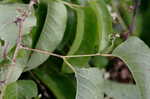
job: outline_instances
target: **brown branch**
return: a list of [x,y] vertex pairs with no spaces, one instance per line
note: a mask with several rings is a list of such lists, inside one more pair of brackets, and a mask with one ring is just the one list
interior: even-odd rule
[[63,56],[53,53],[39,49],[34,49],[23,46],[20,47],[23,49],[28,50],[41,53],[44,54],[51,55],[56,57],[63,58],[65,56]]
[[3,50],[3,54],[2,56],[5,60],[7,57],[7,49],[9,45],[9,42],[8,42],[4,45]]
[[85,57],[98,56],[104,56],[111,57],[114,55],[110,54],[99,54],[101,53],[94,54],[80,55],[75,55],[65,56],[57,54],[47,51],[39,49],[35,49],[26,47],[22,45],[20,48],[23,49],[36,52],[44,54],[53,56],[63,59],[64,61],[67,65],[68,67],[69,65],[69,69],[70,68],[75,72],[76,72],[75,68],[71,65],[73,64],[70,64],[67,60],[67,58],[72,58]]
[[26,18],[30,15],[31,11],[30,11],[33,6],[33,5],[37,3],[37,0],[31,0],[28,7],[28,10],[24,11],[23,12],[21,16],[17,18],[14,22],[17,24],[18,24],[19,32],[17,40],[16,44],[17,43],[15,51],[13,56],[12,63],[13,64],[17,63],[16,62],[16,58],[20,49],[22,41],[23,31],[23,25]]
[[[16,59],[18,52],[19,52],[22,40],[23,28],[23,20],[21,19],[20,18],[18,22],[19,26],[19,35],[18,36],[16,48],[13,56],[13,59],[12,60],[14,65],[16,63]],[[17,20],[18,20],[18,19],[17,18]]]
[[41,53],[43,54],[47,54],[50,55],[60,58],[64,59],[62,58],[72,58],[83,57],[87,57],[98,56],[102,56],[111,57],[114,55],[110,54],[101,54],[99,53],[95,54],[91,54],[77,55],[73,55],[65,56],[57,54],[47,51],[39,49],[35,49],[26,47],[25,46],[21,46],[22,49],[28,50]]

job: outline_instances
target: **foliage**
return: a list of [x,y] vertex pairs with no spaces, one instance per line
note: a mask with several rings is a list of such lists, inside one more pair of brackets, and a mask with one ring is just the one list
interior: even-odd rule
[[[149,75],[150,65],[149,63],[150,59],[150,48],[143,42],[146,42],[149,46],[149,37],[147,33],[149,28],[149,23],[145,22],[148,20],[149,12],[148,14],[149,5],[142,0],[141,5],[148,5],[144,7],[139,7],[140,1],[134,2],[131,0],[120,0],[122,1],[114,0],[38,0],[2,0],[0,3],[0,77],[0,99],[38,99],[42,98],[71,99],[145,99],[149,99],[150,87],[149,81],[150,81]],[[110,81],[107,69],[109,67],[110,61],[113,57],[118,57],[126,64],[133,76],[135,83],[126,84],[113,81]]]
[[28,80],[19,80],[16,82],[12,83],[8,85],[7,85],[4,96],[4,99],[11,99],[9,98],[14,99],[30,99],[37,96],[38,92],[36,84],[32,81]]

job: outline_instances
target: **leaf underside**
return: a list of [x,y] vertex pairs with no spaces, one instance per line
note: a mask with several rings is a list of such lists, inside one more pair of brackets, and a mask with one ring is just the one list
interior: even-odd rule
[[141,96],[142,99],[149,99],[150,95],[149,92],[150,94],[149,80],[150,82],[150,73],[149,75],[150,65],[149,63],[150,59],[150,50],[148,46],[142,41],[139,38],[135,37],[130,37],[130,38],[118,47],[113,51],[113,55],[118,57],[122,59],[127,65],[131,72],[136,82],[137,87],[140,92]]

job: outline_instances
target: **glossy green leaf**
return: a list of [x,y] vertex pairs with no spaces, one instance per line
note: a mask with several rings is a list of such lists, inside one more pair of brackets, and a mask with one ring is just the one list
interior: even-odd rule
[[148,46],[142,41],[139,38],[135,37],[130,37],[129,39],[119,46],[113,51],[113,55],[118,57],[122,59],[127,65],[131,72],[136,82],[136,84],[139,90],[140,90],[140,94],[142,98],[143,99],[149,99],[150,95],[149,92],[150,94],[150,89],[149,85],[150,77],[149,73],[150,67],[150,63],[149,65],[150,59],[150,50]]
[[[18,27],[16,23],[14,22],[19,15],[20,17],[20,13],[16,10],[19,9],[23,9],[21,10],[27,9],[28,6],[24,4],[0,4],[0,13],[3,13],[1,14],[0,15],[0,39],[3,40],[4,40],[5,44],[9,44],[8,49],[9,52],[11,48],[14,47],[14,46],[16,43],[17,38],[18,34]],[[29,33],[32,27],[36,24],[36,20],[34,16],[32,15],[30,16],[25,20],[24,24],[23,28],[24,26],[23,30],[24,34],[25,34]]]
[[78,51],[79,48],[82,42],[84,35],[84,11],[81,9],[76,9],[77,17],[77,25],[76,36],[72,46],[71,47],[69,53],[70,55],[76,53],[74,52]]
[[70,78],[73,76],[69,76],[59,72],[55,70],[57,66],[56,63],[55,65],[53,60],[52,62],[47,64],[48,65],[42,65],[42,67],[40,68],[38,68],[33,71],[36,76],[50,89],[57,99],[74,99],[75,97],[75,86],[73,82],[73,79]]
[[[95,52],[96,32],[97,34],[97,25],[95,24],[97,20],[96,19],[95,13],[94,13],[92,9],[89,5],[87,6],[83,7],[85,8],[80,8],[76,9],[77,15],[77,27],[75,39],[71,47],[69,53],[68,51],[68,55],[74,55],[91,54]],[[88,62],[90,58],[91,57],[86,57],[82,58],[78,57],[80,58],[74,58],[68,59],[69,62],[75,66],[81,67],[86,66],[88,66]],[[63,71],[68,72],[72,71],[69,69],[71,68],[69,68],[65,65],[64,64]],[[93,25],[91,28],[91,24]],[[91,20],[88,19],[93,19]]]
[[36,85],[33,81],[29,80],[22,80],[15,82],[8,85],[5,90],[4,97],[3,99],[32,99],[32,98],[37,96],[38,92],[37,86]]
[[[73,44],[68,54],[68,55],[72,55],[76,54],[80,55],[85,54],[90,54],[98,52],[102,52],[103,50],[107,48],[110,42],[109,37],[109,35],[112,31],[112,23],[111,18],[104,2],[105,1],[99,0],[101,1],[97,0],[90,1],[86,0],[86,1],[81,0],[77,0],[78,3],[84,6],[83,8],[79,9],[76,10],[77,14],[77,30],[75,39]],[[83,67],[84,66],[88,66],[89,57],[85,57],[87,58],[76,58],[68,59],[69,62],[75,66]],[[69,68],[68,68],[64,66],[62,71],[69,72]],[[91,19],[93,20],[88,20]],[[92,23],[92,28],[91,26]]]
[[70,49],[70,47],[72,44],[74,40],[76,29],[77,21],[76,23],[77,20],[75,10],[71,9],[72,8],[67,7],[68,16],[67,25],[63,40],[62,41],[58,47],[57,49],[63,53],[63,54],[67,54],[65,53],[69,51],[68,50]]
[[102,0],[94,0],[90,2],[91,6],[94,10],[94,11],[96,14],[97,20],[97,24],[96,22],[98,29],[97,27],[98,31],[97,29],[98,36],[97,43],[98,48],[98,52],[101,52],[105,49],[110,45],[110,39],[109,37],[111,33],[112,35],[112,20],[107,8],[105,2]]
[[104,96],[104,94],[108,96],[109,98],[118,99],[141,99],[140,96],[139,91],[138,91],[136,86],[135,85],[125,84],[121,84],[114,82],[109,81],[104,79],[103,77],[105,73],[96,68],[80,68],[82,69],[76,68],[76,73],[75,73],[77,81],[77,86],[76,99],[105,99]]
[[[98,36],[96,44],[98,48],[98,52],[100,53],[101,52],[107,52],[107,48],[109,47],[110,43],[110,34],[112,34],[112,22],[111,17],[106,6],[105,2],[102,0],[93,0],[92,2],[91,0],[91,5],[94,10],[95,14],[96,12],[97,20],[97,28],[98,26],[97,30],[98,28],[97,33],[97,38]],[[99,59],[96,57],[94,57],[93,56],[92,61],[96,61],[94,62],[93,63],[94,66],[98,66],[99,65],[98,61],[99,61],[103,62],[102,61],[99,57]]]
[[[41,33],[36,45],[35,48],[38,49],[49,51],[51,52],[56,49],[56,48],[60,43],[63,37],[65,30],[67,19],[67,11],[65,6],[61,2],[51,1],[49,1],[47,7],[48,5],[46,19]],[[34,68],[38,66],[44,62],[49,56],[50,55],[40,54],[42,53],[33,52],[32,54],[31,52],[31,57],[29,59],[29,61],[28,61],[26,70],[29,70]]]

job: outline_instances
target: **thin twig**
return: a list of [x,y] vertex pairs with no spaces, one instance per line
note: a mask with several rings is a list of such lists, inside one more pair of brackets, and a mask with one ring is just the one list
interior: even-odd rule
[[17,42],[17,44],[13,57],[13,58],[12,60],[14,65],[16,63],[16,59],[18,52],[19,52],[22,40],[22,36],[23,28],[23,20],[22,19],[18,22],[19,26],[19,34]]
[[38,49],[29,48],[24,46],[21,46],[22,49],[28,50],[41,53],[44,54],[51,55],[57,57],[62,58],[65,57],[54,53],[49,52],[44,50]]
[[5,60],[7,57],[7,51],[9,44],[9,42],[8,42],[4,45],[3,50],[3,54],[2,56]]
[[74,71],[72,72],[76,72],[75,68],[72,66],[73,65],[69,63],[65,57],[63,57],[64,62],[68,65],[66,66],[68,66]]
[[43,54],[47,54],[50,55],[60,58],[64,59],[62,58],[71,58],[84,57],[98,56],[103,56],[110,57],[114,55],[110,54],[101,54],[99,53],[95,54],[91,54],[79,55],[75,55],[65,56],[57,54],[47,51],[39,49],[35,49],[26,47],[25,46],[21,46],[22,49],[28,50],[41,53]]
[[102,54],[98,53],[96,54],[92,54],[80,55],[74,55],[64,56],[62,57],[69,58],[73,58],[82,57],[86,57],[99,56],[103,56],[110,57],[114,55],[110,54]]
[[28,7],[28,10],[24,11],[21,16],[17,18],[14,22],[17,24],[18,24],[19,32],[17,40],[17,43],[15,51],[13,56],[12,63],[12,64],[16,64],[16,58],[20,49],[22,41],[23,29],[23,25],[26,18],[30,15],[31,11],[31,9],[36,2],[37,4],[37,0],[31,0]]
[[63,59],[64,61],[67,65],[68,66],[75,72],[76,72],[75,68],[68,62],[66,58],[71,58],[84,57],[98,56],[105,56],[110,57],[114,55],[108,54],[99,54],[101,53],[94,54],[80,55],[75,55],[65,56],[57,54],[47,51],[39,49],[35,49],[26,47],[24,46],[19,47],[26,50],[27,50],[36,52],[49,55],[57,57]]

